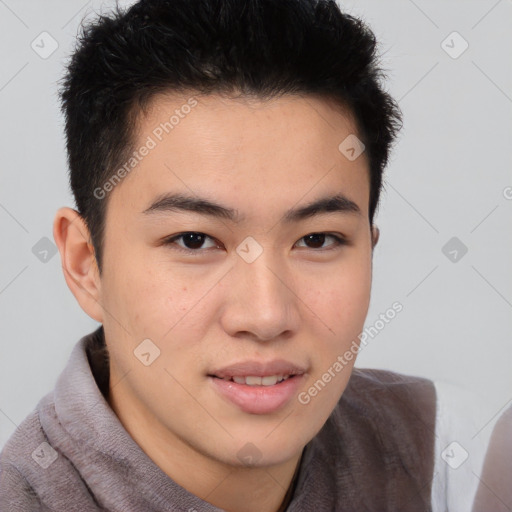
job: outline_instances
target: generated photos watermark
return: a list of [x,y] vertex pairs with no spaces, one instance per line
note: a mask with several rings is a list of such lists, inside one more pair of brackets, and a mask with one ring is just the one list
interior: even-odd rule
[[138,149],[134,151],[129,159],[113,173],[111,177],[100,187],[94,189],[93,194],[96,199],[102,200],[153,150],[164,138],[168,134],[190,113],[192,109],[198,105],[198,101],[192,96],[179,109],[175,109],[174,114],[169,117],[169,120],[161,123],[152,130],[152,134],[147,136],[146,140]]
[[403,310],[403,306],[400,302],[396,301],[385,312],[380,314],[377,320],[371,325],[365,328],[357,337],[359,341],[353,340],[350,348],[336,358],[332,365],[305,391],[298,394],[298,400],[302,405],[306,405],[310,403],[312,398],[316,396],[355,358],[360,350],[367,345],[370,339],[374,339],[385,327],[388,324]]

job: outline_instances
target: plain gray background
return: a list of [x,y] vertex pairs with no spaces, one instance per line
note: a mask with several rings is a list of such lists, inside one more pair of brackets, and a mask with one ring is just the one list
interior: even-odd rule
[[[371,306],[366,325],[370,326],[398,300],[404,309],[372,339],[360,353],[357,366],[383,368],[457,384],[482,396],[490,409],[482,418],[482,427],[512,400],[512,274],[509,267],[512,260],[512,117],[511,0],[451,1],[367,0],[340,2],[345,11],[364,18],[374,30],[380,42],[384,65],[388,70],[388,88],[401,105],[405,124],[387,169],[386,186],[377,222],[382,234],[374,255],[374,277]],[[52,245],[42,238],[52,239],[52,221],[57,207],[74,204],[68,189],[62,122],[57,100],[57,86],[82,17],[100,9],[107,10],[113,2],[0,0],[0,140],[1,148],[0,227],[1,231],[0,278],[0,447],[45,393],[51,390],[77,340],[97,326],[76,304],[63,279],[58,254],[52,255]]]

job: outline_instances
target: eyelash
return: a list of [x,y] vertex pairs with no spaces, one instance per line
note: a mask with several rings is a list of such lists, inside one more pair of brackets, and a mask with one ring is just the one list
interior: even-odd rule
[[[188,254],[199,254],[210,248],[202,249],[204,248],[192,249],[187,248],[176,244],[176,240],[182,239],[186,235],[192,234],[197,235],[202,235],[206,237],[205,239],[216,240],[203,232],[188,231],[169,237],[163,241],[163,245],[169,246],[174,245],[173,249]],[[341,235],[327,232],[312,232],[300,238],[299,241],[300,241],[311,235],[324,235],[335,240],[335,243],[331,244],[326,248],[306,248],[314,251],[315,252],[321,252],[335,249],[341,246],[348,245],[348,241]]]

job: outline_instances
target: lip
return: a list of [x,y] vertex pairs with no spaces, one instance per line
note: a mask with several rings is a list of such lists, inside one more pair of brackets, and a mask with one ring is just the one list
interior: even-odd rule
[[[257,361],[248,361],[238,362],[212,372],[208,374],[208,378],[216,392],[246,413],[255,414],[269,414],[282,408],[295,396],[302,385],[306,374],[306,369],[301,365],[280,359],[265,362]],[[261,385],[252,386],[244,384],[239,384],[226,379],[235,377],[252,376],[264,377],[274,375],[289,375],[289,378],[274,385],[267,386]]]
[[243,411],[250,414],[269,414],[282,408],[296,395],[304,380],[304,374],[296,374],[281,382],[270,386],[259,385],[253,386],[242,384],[238,384],[232,381],[210,375],[208,377],[214,388],[221,396],[240,408]]

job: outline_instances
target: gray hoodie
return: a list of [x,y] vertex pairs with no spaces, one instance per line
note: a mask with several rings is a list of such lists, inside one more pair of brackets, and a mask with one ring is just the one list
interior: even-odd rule
[[[108,363],[104,357],[104,335],[101,327],[77,343],[53,391],[42,398],[33,412],[22,422],[9,439],[0,455],[0,512],[72,511],[151,512],[175,511],[188,512],[212,512],[221,510],[192,494],[169,478],[142,450],[129,435],[105,399],[108,388]],[[381,370],[354,369],[346,390],[322,429],[305,447],[287,512],[382,511],[430,511],[434,456],[436,416],[436,392],[432,381]]]

